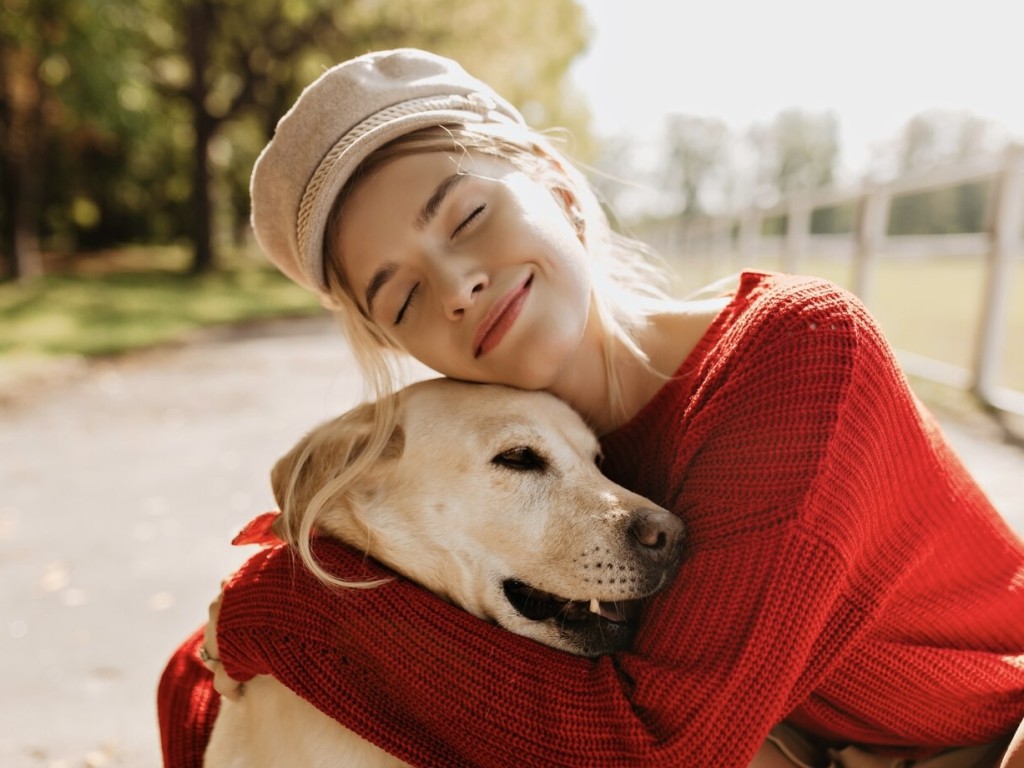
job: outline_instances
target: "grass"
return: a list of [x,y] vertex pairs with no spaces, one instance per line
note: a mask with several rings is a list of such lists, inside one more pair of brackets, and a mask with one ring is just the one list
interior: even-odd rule
[[179,339],[185,334],[198,328],[265,318],[315,314],[323,311],[313,297],[270,267],[238,255],[230,259],[230,268],[195,277],[184,272],[187,256],[183,250],[133,248],[81,260],[73,272],[59,272],[22,283],[0,284],[0,363],[21,357],[95,356],[121,353]]

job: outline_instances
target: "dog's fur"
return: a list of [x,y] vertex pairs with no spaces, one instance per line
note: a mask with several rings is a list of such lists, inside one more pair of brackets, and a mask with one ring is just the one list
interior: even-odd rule
[[[333,488],[316,521],[317,531],[341,539],[476,616],[547,645],[576,654],[593,656],[627,647],[636,628],[637,602],[663,587],[672,574],[682,549],[683,527],[675,516],[605,478],[596,465],[599,449],[595,436],[572,409],[551,395],[436,379],[412,385],[397,395],[397,425],[379,459],[350,486]],[[401,765],[401,763],[313,708],[270,677],[252,679],[238,701],[224,701],[206,756],[205,767]],[[332,482],[365,443],[373,423],[372,405],[364,405],[314,430],[276,465],[271,477],[284,524],[294,536],[314,497]]]

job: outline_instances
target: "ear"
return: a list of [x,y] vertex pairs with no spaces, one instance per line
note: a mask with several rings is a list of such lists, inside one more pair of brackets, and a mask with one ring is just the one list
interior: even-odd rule
[[578,202],[574,193],[570,190],[561,187],[553,189],[553,193],[562,204],[568,218],[581,242],[585,243],[586,219]]
[[[583,242],[585,232],[586,220],[576,194],[573,190],[565,186],[553,186],[551,192],[557,201],[563,208],[567,217],[574,228],[579,239]],[[556,160],[551,161],[557,164]]]
[[363,405],[334,420],[321,425],[308,434],[275,464],[271,472],[271,484],[274,496],[282,513],[274,523],[274,533],[289,543],[296,543],[311,501],[329,483],[340,478],[347,472],[352,474],[337,490],[340,503],[359,481],[368,477],[379,463],[397,460],[404,451],[404,432],[400,425],[395,425],[377,458],[357,473],[352,469],[371,443],[376,424],[373,405]]

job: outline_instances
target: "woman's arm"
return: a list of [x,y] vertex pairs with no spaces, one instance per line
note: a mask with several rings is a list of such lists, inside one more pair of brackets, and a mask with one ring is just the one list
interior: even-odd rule
[[[821,572],[835,557],[799,540],[782,547],[788,555],[764,559],[757,570],[768,590],[726,599],[751,606],[743,627],[722,627],[722,634],[737,633],[729,657],[705,658],[667,645],[672,653],[653,659],[627,653],[590,660],[555,651],[486,623],[402,579],[372,590],[338,593],[306,573],[285,547],[259,552],[226,587],[218,627],[219,652],[230,675],[241,681],[255,674],[271,674],[326,713],[402,758],[419,765],[549,766],[745,764],[791,701],[803,663],[814,647],[812,625],[852,626],[849,615],[836,618],[823,599],[818,617],[806,606],[789,605],[782,591],[771,595],[771,572],[783,567],[813,573],[824,592],[836,578]],[[324,541],[317,554],[333,572],[367,577],[387,574],[344,545]],[[670,595],[653,609],[658,639],[674,631]],[[764,635],[778,633],[777,615],[788,617],[784,647],[773,637],[774,651],[763,648]]]
[[[416,765],[552,765],[561,751],[574,752],[581,746],[565,744],[583,730],[565,723],[595,718],[595,733],[622,714],[636,723],[632,712],[616,713],[612,701],[623,698],[609,658],[594,662],[551,650],[477,619],[402,578],[375,589],[337,592],[307,574],[283,547],[259,552],[225,588],[218,629],[219,649],[228,672],[239,681],[257,673],[269,673],[344,724]],[[357,574],[362,578],[392,574],[342,544],[323,541],[316,554],[334,573]],[[268,660],[268,668],[235,665],[240,658]],[[611,754],[620,751],[612,732],[602,738]],[[595,763],[585,748],[578,758],[580,764]],[[259,569],[258,579],[250,578],[250,568]],[[256,609],[247,617],[245,607]],[[281,611],[266,608],[281,605]]]

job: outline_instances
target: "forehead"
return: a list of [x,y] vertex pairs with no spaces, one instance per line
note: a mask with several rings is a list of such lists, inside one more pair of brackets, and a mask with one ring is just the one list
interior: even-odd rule
[[442,181],[454,174],[464,174],[486,179],[499,180],[515,170],[511,162],[497,157],[469,151],[463,152],[425,151],[388,160],[358,182],[343,205],[338,230],[344,242],[383,222],[411,224],[424,203]]
[[530,444],[540,443],[549,448],[566,445],[573,452],[589,454],[597,450],[597,438],[570,406],[548,393],[519,390],[498,386],[456,383],[444,378],[431,383],[412,387],[407,394],[406,424],[435,450],[455,450],[458,445],[506,449],[509,441]]

